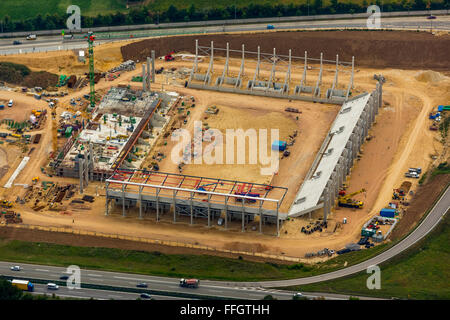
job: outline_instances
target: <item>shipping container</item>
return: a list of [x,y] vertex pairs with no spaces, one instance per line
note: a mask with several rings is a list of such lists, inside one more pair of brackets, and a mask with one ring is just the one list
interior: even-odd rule
[[396,209],[388,208],[383,208],[382,210],[381,208],[380,215],[381,217],[394,218],[396,213]]

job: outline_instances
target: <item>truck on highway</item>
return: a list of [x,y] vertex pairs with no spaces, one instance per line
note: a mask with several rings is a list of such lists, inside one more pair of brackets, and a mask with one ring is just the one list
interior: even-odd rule
[[30,34],[25,38],[28,40],[36,40],[37,38],[36,34]]
[[267,27],[267,29],[275,29],[274,25],[270,24],[268,24]]
[[198,288],[200,281],[197,279],[181,279],[180,282],[180,287],[194,288]]
[[21,280],[13,279],[11,282],[12,285],[24,291],[28,291],[30,292],[34,291],[34,286],[30,281],[26,280]]

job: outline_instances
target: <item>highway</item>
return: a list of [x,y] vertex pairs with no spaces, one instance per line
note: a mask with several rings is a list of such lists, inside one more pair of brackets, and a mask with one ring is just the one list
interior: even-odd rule
[[[230,32],[266,31],[267,23],[254,23],[252,24],[245,24],[214,26],[193,27],[187,28],[174,28],[149,30],[122,31],[109,33],[101,32],[96,33],[97,39],[96,44],[114,41],[125,40],[129,40],[131,34],[136,38],[142,38],[171,35],[208,34],[206,33]],[[63,41],[59,34],[58,36],[40,36],[35,40],[26,40],[23,38],[18,38],[0,39],[0,55],[30,52],[36,52],[73,49],[82,48],[86,48],[88,43],[83,39],[79,39]],[[437,19],[430,20],[423,16],[415,17],[391,17],[381,18],[381,29],[393,29],[430,30],[431,26],[435,30],[450,30],[450,16],[438,16]],[[367,28],[367,19],[360,19],[351,19],[320,21],[296,21],[272,23],[276,30],[313,29],[326,29]],[[12,45],[15,40],[22,41],[21,45]]]
[[[161,277],[92,270],[81,270],[81,284],[94,284],[125,289],[136,289],[136,285],[140,282],[147,282],[149,290],[161,291],[159,295],[161,299],[182,295],[198,299],[211,297],[253,300],[251,299],[260,299],[269,294],[279,299],[292,299],[293,291],[278,290],[270,288],[309,284],[325,281],[347,276],[365,270],[372,265],[379,265],[397,255],[415,244],[428,234],[440,221],[450,208],[450,188],[447,189],[418,227],[405,238],[394,246],[373,258],[358,264],[332,272],[312,277],[273,281],[247,282],[231,282],[202,280],[198,289],[192,289],[179,287],[177,279]],[[65,273],[65,268],[61,267],[47,266],[9,262],[0,262],[0,274],[23,279],[44,279],[50,281],[58,281],[61,274]],[[82,288],[81,296],[108,299],[117,294],[102,290],[90,290]],[[328,299],[348,299],[348,296],[342,295],[315,293],[309,293],[304,295],[310,298],[323,296]],[[13,271],[9,268],[14,265],[21,265],[22,271]],[[69,294],[61,289],[61,294]],[[129,293],[122,298],[130,298]]]
[[[291,300],[295,292],[265,288],[239,287],[241,286],[231,287],[220,283],[212,285],[207,281],[201,281],[199,288],[194,289],[188,288],[183,288],[179,286],[179,279],[131,274],[81,269],[81,278],[82,288],[70,290],[61,284],[59,290],[48,290],[44,284],[36,284],[36,293],[43,294],[50,294],[54,293],[57,295],[80,298],[109,299],[136,299],[139,295],[139,293],[124,292],[124,290],[131,289],[137,289],[136,285],[141,282],[147,283],[148,288],[141,290],[150,290],[166,292],[170,292],[171,294],[151,294],[156,300],[163,299],[180,299],[179,294],[189,295],[183,298],[196,299],[215,297],[225,299],[234,299],[257,300],[263,299],[267,295],[271,295],[280,300]],[[47,266],[39,265],[10,262],[0,262],[0,274],[6,276],[27,280],[32,279],[44,279],[49,282],[62,281],[58,278],[64,273],[66,269],[62,267]],[[309,293],[304,295],[309,298],[314,298],[323,296],[327,299],[338,300],[348,300],[349,296],[336,294]],[[83,284],[93,284],[114,287],[119,291],[92,289],[83,288]],[[14,265],[21,265],[22,271],[13,271],[9,268]],[[360,297],[362,300],[367,298]]]

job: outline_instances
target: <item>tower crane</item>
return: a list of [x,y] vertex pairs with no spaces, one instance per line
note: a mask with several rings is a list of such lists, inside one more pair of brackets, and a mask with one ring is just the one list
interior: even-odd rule
[[90,111],[94,110],[95,106],[95,79],[94,58],[94,43],[95,37],[93,32],[89,31],[87,36],[88,44],[88,49],[89,67],[89,71],[90,93]]

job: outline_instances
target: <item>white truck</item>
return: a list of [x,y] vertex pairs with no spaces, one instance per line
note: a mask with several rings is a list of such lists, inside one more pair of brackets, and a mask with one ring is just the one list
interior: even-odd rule
[[29,34],[26,38],[26,40],[36,40],[37,38],[36,34]]

